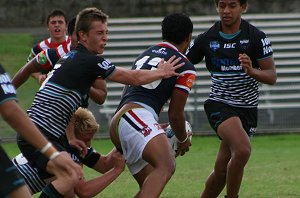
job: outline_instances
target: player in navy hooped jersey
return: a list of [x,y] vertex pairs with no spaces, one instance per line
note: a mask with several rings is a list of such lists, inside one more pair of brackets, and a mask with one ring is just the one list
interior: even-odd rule
[[[78,177],[82,177],[82,172],[79,166],[75,164],[67,153],[59,153],[40,132],[37,128],[31,121],[23,110],[16,104],[16,91],[14,87],[11,83],[9,75],[5,71],[0,64],[0,112],[1,116],[12,128],[23,136],[31,144],[45,155],[45,157],[50,159],[51,163],[51,167],[49,167],[49,171],[53,172],[56,174],[61,174],[66,175],[71,173],[78,181]],[[17,198],[22,197],[27,198],[31,197],[29,190],[26,186],[23,178],[11,162],[8,156],[0,145],[0,197],[8,197]]]
[[[176,70],[184,64],[178,63],[181,59],[174,56],[165,62],[164,59],[157,64],[157,70],[130,70],[116,67],[109,61],[98,55],[103,53],[108,38],[107,15],[96,8],[85,8],[77,16],[75,29],[79,43],[76,48],[60,59],[54,67],[53,71],[47,78],[44,83],[36,94],[33,102],[29,110],[27,111],[30,118],[59,150],[65,150],[67,143],[65,136],[65,130],[73,114],[79,107],[84,105],[84,100],[92,85],[98,80],[106,79],[125,84],[139,85],[149,83],[156,80],[173,76],[179,76]],[[50,165],[45,157],[20,136],[18,136],[18,145],[21,151],[28,161],[36,165],[40,172],[45,175],[50,174],[47,170]],[[42,197],[51,195],[57,197],[62,197],[69,194],[74,188],[76,184],[74,178],[68,178],[61,175],[44,188],[41,194]],[[25,75],[26,71],[35,72],[40,68],[30,67],[26,67],[19,73],[18,77]]]
[[175,171],[175,155],[168,141],[164,131],[158,123],[158,118],[164,104],[170,99],[168,114],[170,124],[176,136],[179,140],[179,147],[177,151],[176,156],[183,155],[188,151],[191,144],[185,129],[185,120],[184,107],[196,76],[195,68],[186,58],[183,54],[188,47],[192,35],[193,25],[189,17],[183,14],[172,14],[165,17],[162,23],[162,36],[163,42],[151,47],[142,53],[135,61],[132,68],[133,70],[148,69],[155,69],[155,65],[162,59],[168,59],[174,55],[181,57],[185,65],[177,70],[181,75],[178,77],[171,77],[167,79],[160,80],[141,86],[127,86],[124,91],[117,111],[112,119],[110,127],[110,133],[112,141],[119,150],[123,152],[128,167],[131,173],[138,183],[141,188],[135,197],[159,197],[165,186]]
[[211,126],[215,130],[221,141],[219,152],[215,164],[214,169],[206,181],[206,185],[201,197],[206,198],[218,196],[226,185],[227,191],[227,197],[234,198],[238,196],[239,190],[243,175],[243,171],[251,153],[251,145],[249,137],[253,136],[256,130],[257,123],[258,89],[258,83],[275,84],[277,76],[274,61],[272,56],[273,52],[270,41],[263,32],[258,29],[241,18],[242,13],[246,11],[247,5],[247,0],[215,0],[216,7],[220,17],[220,21],[216,22],[210,29],[200,35],[192,42],[187,54],[188,59],[195,64],[199,63],[205,57],[206,66],[211,74],[212,83],[209,98],[204,105],[205,111]]

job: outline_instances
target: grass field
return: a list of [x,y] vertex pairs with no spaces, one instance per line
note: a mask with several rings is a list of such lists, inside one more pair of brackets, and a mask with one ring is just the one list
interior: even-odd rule
[[[300,159],[299,155],[300,147],[300,135],[276,135],[272,136],[258,136],[253,139],[253,147],[252,156],[246,168],[243,182],[241,188],[240,197],[259,198],[296,198],[300,197]],[[191,198],[198,197],[202,189],[206,178],[212,169],[218,147],[219,140],[215,137],[193,137],[193,145],[189,153],[183,157],[177,158],[177,169],[175,174],[166,187],[161,197],[164,198]],[[24,34],[0,34],[0,62],[12,77],[20,67],[25,64],[28,55],[31,47],[33,39],[30,35]],[[132,197],[137,192],[138,186],[126,169],[124,173],[110,186],[100,196],[106,198]],[[38,89],[37,84],[34,80],[30,79],[24,86],[18,89],[19,104],[26,110],[31,103],[35,92]],[[94,142],[95,149],[103,153],[107,153],[112,147],[110,140],[98,140]],[[0,137],[14,137],[15,134],[1,118],[0,123]],[[19,151],[14,143],[3,144],[10,156],[16,155]],[[85,168],[86,178],[92,178],[99,174]]]
[[[32,44],[33,39],[31,35],[27,34],[16,34],[12,33],[10,34],[0,34],[0,63],[4,66],[5,70],[9,73],[11,77],[26,63],[27,57],[29,55]],[[33,99],[34,95],[38,88],[38,85],[31,77],[25,84],[18,89],[19,104],[23,109],[27,109],[30,105]],[[0,124],[1,131],[0,132],[0,137],[11,137],[15,134],[9,126],[1,119]]]
[[[300,159],[299,155],[300,147],[300,135],[274,135],[272,136],[256,136],[252,141],[252,155],[248,164],[246,167],[243,181],[240,192],[240,197],[245,198],[300,198]],[[213,166],[218,147],[219,141],[216,137],[193,137],[193,145],[190,150],[185,156],[177,158],[177,168],[175,173],[166,187],[161,197],[164,198],[197,198],[203,188],[205,180]],[[109,198],[131,198],[137,191],[138,187],[135,181],[126,169],[124,173],[98,197]],[[92,143],[98,151],[105,154],[112,148],[112,143],[108,140],[97,140]],[[14,143],[4,144],[4,147],[11,157],[18,153],[18,149]],[[85,170],[86,178],[94,178],[99,174],[94,171],[86,168]]]

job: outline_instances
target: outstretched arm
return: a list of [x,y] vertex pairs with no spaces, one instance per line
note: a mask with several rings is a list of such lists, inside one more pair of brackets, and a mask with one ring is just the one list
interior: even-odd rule
[[[115,150],[111,154],[112,159],[114,163],[113,167],[103,175],[100,176],[94,179],[87,181],[81,180],[75,187],[75,193],[80,197],[93,197],[100,193],[117,178],[123,171],[125,167],[125,160],[121,153]],[[98,168],[94,167],[92,167],[96,170]],[[101,157],[98,161],[99,162],[101,161]],[[95,165],[96,167],[98,163]]]
[[42,69],[41,65],[35,60],[37,59],[32,59],[23,66],[15,75],[12,80],[12,84],[14,85],[16,89],[18,88],[27,81],[27,80],[31,75],[32,74],[36,72],[41,71]]
[[130,70],[118,67],[113,73],[112,75],[108,77],[109,80],[117,82],[124,84],[137,86],[150,83],[156,80],[162,79],[164,78],[168,78],[172,76],[177,76],[179,75],[175,70],[184,65],[184,62],[180,63],[181,57],[177,58],[173,55],[166,63],[163,58],[158,65],[157,70]]

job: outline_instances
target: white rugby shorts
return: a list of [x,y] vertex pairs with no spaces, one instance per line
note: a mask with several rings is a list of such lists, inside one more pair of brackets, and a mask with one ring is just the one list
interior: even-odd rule
[[124,114],[123,114],[119,122],[118,127],[119,136],[121,144],[124,157],[125,157],[126,163],[132,175],[136,174],[144,168],[148,163],[142,159],[142,154],[145,147],[150,140],[161,133],[165,133],[163,129],[161,129],[159,125],[155,119],[152,113],[147,110],[143,108],[137,108],[129,110]]

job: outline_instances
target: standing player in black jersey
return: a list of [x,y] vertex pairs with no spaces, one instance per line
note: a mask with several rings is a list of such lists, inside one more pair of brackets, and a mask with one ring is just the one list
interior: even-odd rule
[[187,54],[188,59],[195,64],[200,62],[205,56],[206,67],[211,73],[212,84],[209,99],[205,102],[204,107],[211,126],[214,129],[221,140],[221,143],[213,171],[208,178],[203,192],[201,197],[206,198],[214,198],[218,196],[226,185],[228,198],[237,198],[243,175],[244,168],[251,154],[251,146],[249,138],[255,133],[257,125],[258,84],[263,83],[272,85],[275,84],[277,77],[273,57],[273,53],[270,42],[265,33],[261,31],[241,18],[242,13],[246,11],[247,5],[247,0],[215,0],[216,7],[221,20],[217,22],[207,31],[199,36],[192,42]]
[[[98,55],[103,53],[108,37],[107,19],[108,17],[105,13],[95,8],[85,8],[77,16],[75,30],[77,35],[78,43],[77,47],[59,60],[52,71],[36,94],[31,107],[27,112],[30,118],[59,150],[64,150],[68,144],[65,135],[65,130],[73,114],[80,106],[84,106],[84,102],[91,86],[98,80],[108,79],[117,82],[125,84],[139,85],[151,82],[163,78],[180,75],[174,71],[184,64],[177,64],[181,59],[174,56],[166,62],[163,60],[157,63],[157,70],[130,70],[116,67],[109,61]],[[40,152],[33,147],[19,135],[18,140],[18,145],[21,151],[28,161],[38,167],[40,176],[45,177],[49,177],[49,172],[47,171],[49,167],[48,159],[42,156]],[[40,197],[62,197],[69,194],[74,189],[75,183],[63,177],[58,177],[43,189]]]
[[187,99],[192,87],[196,74],[194,66],[189,62],[183,54],[187,49],[192,35],[193,25],[189,17],[183,14],[176,14],[167,15],[162,22],[162,36],[163,42],[151,47],[142,53],[136,60],[132,68],[134,70],[147,69],[151,69],[162,59],[167,59],[173,56],[182,57],[182,61],[186,64],[178,70],[180,76],[156,81],[146,85],[138,86],[129,86],[125,88],[122,98],[117,111],[112,120],[110,127],[110,134],[113,142],[118,150],[122,151],[126,160],[127,165],[131,173],[138,183],[140,190],[135,197],[159,197],[165,186],[175,171],[175,157],[172,149],[163,130],[158,123],[158,118],[164,104],[170,99],[168,113],[170,125],[179,141],[179,147],[177,151],[176,156],[185,154],[189,149],[191,143],[185,128],[185,116],[184,109]]
[[[45,157],[50,159],[49,164],[49,172],[61,175],[68,175],[75,178],[78,183],[78,176],[82,177],[82,172],[79,166],[75,164],[67,153],[60,153],[52,146],[31,121],[23,110],[16,104],[16,91],[12,84],[11,84],[9,75],[5,71],[0,64],[0,113],[2,118],[31,144],[41,152]],[[0,197],[4,197],[17,198],[22,197],[27,198],[31,197],[29,190],[26,186],[23,178],[11,162],[8,156],[0,145]]]

